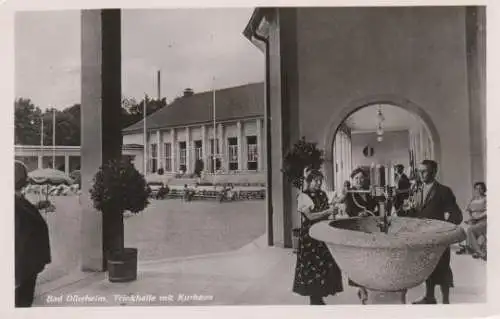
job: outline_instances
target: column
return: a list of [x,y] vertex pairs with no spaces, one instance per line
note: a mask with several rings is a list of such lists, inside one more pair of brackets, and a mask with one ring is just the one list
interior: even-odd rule
[[219,142],[219,149],[221,164],[221,169],[226,172],[228,172],[229,165],[228,164],[228,153],[226,147],[226,142],[224,138],[223,125],[221,122],[219,125],[218,123],[218,130],[217,134]]
[[42,155],[38,155],[38,169],[42,169],[43,167],[43,157]]
[[172,127],[170,137],[171,135],[171,153],[172,151],[171,158],[171,162],[172,172],[175,174],[178,170],[177,164],[178,162],[178,153],[176,130],[177,129],[173,128]]
[[471,158],[471,177],[472,181],[483,181],[487,178],[486,165],[487,136],[486,135],[486,28],[486,16],[485,7],[466,7],[466,42],[467,58],[469,109],[470,154]]
[[69,160],[69,155],[65,155],[64,157],[65,161],[65,173],[68,175],[70,173]]
[[202,125],[201,127],[202,143],[202,157],[205,171],[208,171],[209,166],[210,168],[208,161],[209,163],[208,151],[207,153],[208,148],[207,143],[208,145],[207,136],[206,125]]
[[192,173],[192,167],[193,167],[191,162],[192,158],[192,148],[190,127],[186,127],[186,171],[188,174]]
[[242,135],[243,135],[242,129],[242,125],[241,121],[238,121],[237,124],[237,133],[238,153],[238,169],[239,171],[243,171],[244,170],[243,163],[243,156],[244,150],[243,139]]
[[165,166],[164,163],[164,158],[162,155],[162,151],[163,147],[161,131],[158,129],[156,132],[157,153],[157,169],[166,167]]
[[256,135],[257,139],[257,143],[258,161],[258,171],[262,171],[263,169],[263,162],[262,160],[264,156],[263,157],[262,138],[262,121],[261,119],[257,119],[256,122],[257,131]]
[[299,112],[297,58],[297,8],[281,8],[276,9],[279,13],[279,21],[272,21],[273,24],[277,23],[280,25],[270,28],[269,40],[270,58],[269,64],[271,70],[270,75],[270,116],[272,120],[271,131],[271,144],[272,178],[272,203],[274,240],[276,245],[288,248],[292,247],[292,228],[301,224],[297,213],[296,192],[281,172],[283,156],[300,137]]
[[[89,191],[91,187],[93,177],[101,165],[111,159],[120,160],[122,148],[122,136],[119,118],[121,113],[121,11],[116,9],[106,9],[104,10],[81,10],[81,62],[82,68],[81,81],[81,130],[82,134],[81,153],[81,175],[82,179],[81,214],[81,268],[85,271],[101,271],[106,268],[105,264],[104,252],[121,244],[123,239],[123,223],[122,216],[118,214],[103,214],[97,211],[93,207]],[[116,219],[101,216],[117,216]]]
[[426,149],[425,140],[426,134],[425,129],[422,124],[421,126],[420,124],[419,131],[419,143],[420,147],[421,157],[422,160],[427,159]]

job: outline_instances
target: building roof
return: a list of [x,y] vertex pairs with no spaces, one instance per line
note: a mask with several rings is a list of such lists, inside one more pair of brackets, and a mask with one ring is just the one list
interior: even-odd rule
[[[213,91],[208,91],[178,98],[170,104],[150,115],[146,119],[147,130],[152,129],[176,127],[196,124],[209,123],[213,122]],[[215,92],[216,118],[216,122],[264,116],[264,84],[261,82],[217,90]],[[124,129],[122,133],[129,134],[143,130],[143,120],[141,120]]]

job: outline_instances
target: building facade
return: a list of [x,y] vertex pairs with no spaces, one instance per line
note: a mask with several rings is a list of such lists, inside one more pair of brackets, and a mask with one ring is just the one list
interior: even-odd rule
[[[143,172],[146,167],[146,175],[157,173],[161,168],[166,175],[183,174],[191,175],[195,172],[197,162],[202,164],[204,174],[247,174],[260,173],[265,170],[263,140],[264,136],[263,115],[263,101],[264,88],[263,83],[256,83],[209,92],[194,94],[191,90],[187,89],[182,96],[167,106],[150,115],[146,119],[146,143],[147,147],[146,161],[134,160],[134,164],[138,170]],[[123,144],[144,144],[144,122],[142,120],[123,130]]]
[[279,169],[283,156],[300,137],[317,142],[319,147],[325,150],[324,170],[328,186],[333,187],[336,166],[334,155],[336,133],[345,119],[363,107],[384,103],[399,107],[419,117],[427,129],[427,134],[421,134],[422,130],[410,134],[412,148],[419,150],[419,160],[430,155],[439,163],[439,180],[452,188],[461,207],[466,205],[471,196],[472,183],[486,180],[486,110],[485,7],[430,7],[352,8],[342,7],[320,8],[257,8],[243,33],[266,55],[266,119],[270,119],[270,178],[267,183],[272,196],[268,196],[268,236],[274,244],[290,247],[292,242],[292,228],[300,223],[297,216],[294,192],[284,179]]

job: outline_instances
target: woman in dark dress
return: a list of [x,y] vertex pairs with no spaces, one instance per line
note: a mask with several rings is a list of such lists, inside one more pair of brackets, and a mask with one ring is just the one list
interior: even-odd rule
[[327,194],[321,190],[321,185],[323,180],[323,176],[321,172],[317,170],[312,170],[306,177],[305,181],[306,185],[305,190],[298,196],[298,210],[301,216],[301,225],[299,239],[299,243],[293,288],[293,292],[305,296],[310,296],[310,305],[325,305],[323,298],[343,291],[342,278],[341,272],[325,243],[314,239],[309,234],[309,230],[311,226],[320,221],[325,220],[334,212],[329,206]]
[[[338,201],[345,204],[345,212],[350,217],[366,217],[378,211],[378,202],[368,193],[364,193],[346,192],[349,190],[344,187],[341,198]],[[351,173],[352,185],[352,190],[366,190],[368,185],[368,179],[365,173],[361,168],[357,168]],[[349,279],[349,286],[359,287],[358,296],[363,304],[365,304],[367,300],[367,293],[366,289]]]

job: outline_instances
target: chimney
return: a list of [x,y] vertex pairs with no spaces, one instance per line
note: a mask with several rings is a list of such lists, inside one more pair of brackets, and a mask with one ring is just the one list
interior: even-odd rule
[[192,96],[194,93],[192,89],[190,88],[186,88],[183,93],[183,96],[186,97]]

